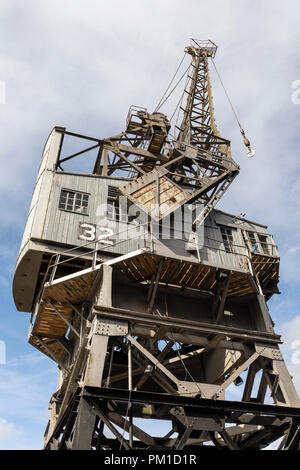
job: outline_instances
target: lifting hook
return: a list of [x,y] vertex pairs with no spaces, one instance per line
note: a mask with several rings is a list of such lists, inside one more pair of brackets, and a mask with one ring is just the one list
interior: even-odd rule
[[255,154],[255,152],[252,148],[251,150],[250,142],[247,138],[245,134],[245,132],[241,126],[240,127],[240,131],[243,137],[243,140],[245,145],[248,149],[248,154],[247,152],[248,157],[253,157]]

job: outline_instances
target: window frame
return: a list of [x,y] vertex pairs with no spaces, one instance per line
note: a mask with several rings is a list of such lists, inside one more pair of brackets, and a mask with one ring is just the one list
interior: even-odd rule
[[[128,212],[124,212],[121,207],[119,198],[120,194],[119,187],[117,186],[108,185],[107,196],[106,205],[107,203],[106,211],[106,215],[107,219],[114,222],[123,223],[128,223]],[[110,211],[109,209],[110,206]]]
[[[273,256],[272,248],[272,243],[270,243],[269,234],[247,230],[246,233],[252,249],[252,252],[261,255],[269,256]],[[253,238],[253,240],[250,239]],[[264,241],[262,239],[263,237]],[[255,243],[252,242],[255,241]]]
[[[220,229],[222,240],[222,244],[223,242],[225,252],[228,254],[234,254],[235,252],[234,247],[235,243],[233,235],[233,228],[223,225],[222,226],[221,224]],[[230,232],[230,239],[229,237],[227,232]],[[226,237],[226,240],[225,238],[223,235],[227,236]]]
[[[90,215],[88,209],[89,209],[90,193],[85,192],[72,189],[64,188],[60,188],[60,191],[58,203],[58,210],[66,212],[86,216]],[[69,196],[72,194],[74,196],[71,198],[72,209],[68,208],[69,204]],[[65,196],[63,195],[64,192],[67,193],[65,202],[61,199]],[[80,211],[76,210],[75,211],[76,205],[80,207]],[[82,212],[82,208],[86,208],[86,212]],[[86,200],[86,205],[82,205],[84,200]],[[79,202],[78,196],[80,196],[80,202]],[[85,195],[87,197],[84,199]]]

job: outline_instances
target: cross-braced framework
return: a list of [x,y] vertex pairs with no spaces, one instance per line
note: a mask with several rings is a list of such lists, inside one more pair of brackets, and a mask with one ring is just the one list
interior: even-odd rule
[[[159,298],[166,289],[160,282],[168,261],[159,262],[153,285],[140,287],[145,291],[145,313],[113,306],[112,291],[118,288],[118,277],[113,283],[113,271],[133,260],[138,265],[137,257],[146,256],[142,251],[132,257],[128,256],[99,265],[93,293],[82,306],[80,327],[82,339],[70,368],[64,372],[64,384],[53,397],[51,404],[53,415],[46,433],[46,449],[125,449],[138,448],[183,449],[190,450],[209,444],[219,448],[240,449],[260,449],[281,438],[279,448],[297,449],[299,445],[299,399],[279,349],[280,337],[274,333],[263,296],[257,292],[260,320],[266,324],[260,331],[228,326],[221,320],[224,315],[224,299],[228,293],[230,276],[220,279],[215,292],[223,293],[211,305],[211,323],[186,320],[187,311],[183,309],[182,314],[176,316],[165,300],[163,308],[159,303]],[[76,278],[61,278],[46,285],[44,299],[56,297],[59,289],[61,299],[69,294],[71,285],[76,290],[76,282],[81,281],[91,273],[79,274]],[[169,421],[170,429],[165,437],[157,437],[148,433],[135,422],[137,418]],[[246,371],[242,396],[239,402],[225,401],[225,392],[231,384],[244,383],[240,376]],[[168,296],[179,298],[175,288],[170,286]],[[268,389],[275,405],[265,403]],[[132,292],[128,283],[127,292]],[[231,302],[227,298],[227,309]],[[241,302],[240,309],[246,306]]]
[[[85,244],[62,249],[47,245],[35,290],[29,342],[57,362],[60,371],[58,388],[50,400],[50,418],[45,435],[45,449],[91,449],[102,450],[137,449],[194,450],[209,445],[219,449],[262,449],[280,439],[279,449],[299,449],[300,402],[280,351],[280,336],[276,334],[266,301],[278,291],[279,255],[271,235],[260,232],[257,224],[237,216],[216,214],[215,205],[240,171],[230,154],[230,142],[222,138],[215,125],[208,62],[215,55],[217,47],[210,41],[193,40],[185,52],[192,57],[185,89],[186,100],[176,138],[170,139],[171,120],[157,110],[152,113],[138,106],[130,107],[124,132],[106,139],[94,138],[55,128],[51,137],[56,159],[55,172],[52,159],[48,174],[66,178],[56,182],[61,189],[60,209],[66,211],[67,205],[65,181],[77,182],[80,194],[73,188],[68,192],[72,201],[65,224],[72,224],[87,215],[88,188],[92,181],[108,186],[107,195],[117,214],[118,194],[123,195],[146,215],[143,227],[146,239],[132,251],[116,247],[132,240],[130,221],[127,240],[102,241],[95,236],[96,225],[80,221],[80,231],[86,229]],[[164,240],[160,231],[164,221],[187,203],[201,202],[203,209],[193,218],[188,239]],[[92,151],[97,152],[93,169],[88,176],[63,171],[66,162]],[[68,155],[63,155],[63,140],[69,137],[91,141],[93,145]],[[236,401],[226,399],[233,386],[239,387]],[[170,427],[164,436],[158,436],[161,420]],[[197,228],[204,227],[203,246],[197,240]],[[76,214],[75,201],[82,201],[85,195],[85,207]],[[154,432],[147,425],[149,419],[155,421]],[[51,179],[51,192],[56,185]],[[71,244],[66,237],[62,243]]]
[[[300,415],[292,408],[283,410],[278,407],[263,405],[257,405],[245,406],[241,403],[225,401],[218,401],[203,399],[199,400],[182,397],[171,397],[167,395],[136,392],[130,394],[119,390],[109,391],[105,388],[87,388],[82,391],[81,396],[74,397],[61,421],[60,426],[56,428],[51,439],[47,444],[46,449],[82,449],[109,450],[151,449],[197,451],[208,441],[218,449],[243,450],[264,448],[277,439],[283,438],[279,447],[281,449],[298,450],[299,435],[297,433],[297,423]],[[147,401],[147,410],[157,413],[160,419],[168,419],[170,415],[180,416],[182,420],[174,420],[169,433],[162,437],[153,437],[132,423],[132,419],[123,419],[120,413],[128,414],[128,403],[130,403],[131,415],[140,418],[145,418],[144,401]],[[135,441],[124,439],[124,433],[120,429],[135,436]],[[108,433],[103,431],[106,426]],[[224,423],[230,425],[225,428]],[[174,434],[178,435],[172,438]]]
[[[64,162],[97,148],[99,149],[92,174],[104,176],[117,175],[135,181],[134,191],[131,183],[121,188],[121,193],[137,204],[143,203],[145,209],[144,198],[139,198],[133,193],[142,187],[144,189],[146,180],[148,186],[163,184],[163,188],[173,189],[172,200],[168,205],[168,213],[173,211],[181,204],[201,200],[205,207],[195,222],[199,224],[206,218],[238,173],[240,167],[232,160],[229,141],[221,137],[215,123],[208,63],[208,59],[214,57],[217,47],[210,41],[192,40],[192,45],[186,48],[186,53],[192,56],[190,67],[191,71],[184,91],[187,96],[185,108],[181,107],[183,115],[176,139],[170,139],[169,134],[171,124],[169,118],[160,112],[148,113],[146,109],[136,106],[130,108],[126,122],[126,130],[120,134],[101,140],[64,132],[66,134],[97,141],[94,145],[68,156],[60,157],[57,162],[57,168],[61,169]],[[146,206],[151,214],[154,204],[160,204],[159,197]],[[165,216],[167,212],[162,212],[158,218]]]

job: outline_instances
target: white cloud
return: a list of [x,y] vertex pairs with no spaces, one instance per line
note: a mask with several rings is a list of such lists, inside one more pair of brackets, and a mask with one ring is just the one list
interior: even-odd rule
[[287,366],[290,374],[292,378],[293,382],[294,385],[298,393],[299,396],[300,394],[300,364],[294,365],[296,364],[288,364]]
[[[233,158],[241,165],[241,172],[219,206],[231,212],[245,212],[249,218],[269,225],[280,248],[282,284],[299,282],[299,218],[300,214],[299,169],[299,129],[300,107],[291,103],[291,83],[300,78],[298,43],[300,39],[300,9],[298,1],[241,1],[225,0],[188,0],[184,3],[180,0],[141,0],[100,2],[96,0],[63,1],[53,0],[36,1],[2,0],[1,5],[2,21],[1,28],[0,79],[6,83],[6,104],[0,106],[0,124],[2,132],[0,155],[1,227],[4,240],[1,244],[3,270],[17,256],[16,237],[21,237],[44,143],[53,125],[64,125],[70,130],[102,137],[116,134],[124,128],[128,108],[132,103],[154,109],[182,56],[190,37],[210,38],[220,46],[215,61],[237,112],[256,153],[255,159],[247,159],[237,124],[220,85],[212,73],[216,121],[222,135],[232,141]],[[23,371],[12,361],[2,373],[0,413],[5,411],[7,403],[11,403],[25,422],[39,422],[41,412],[50,396],[47,384],[47,370],[35,357],[22,359]],[[297,318],[283,326],[287,357],[291,352],[288,348],[300,326]],[[271,304],[279,316],[298,314],[295,301],[285,305],[278,299]],[[21,432],[14,417],[3,417],[6,436]],[[36,361],[35,368],[41,375],[30,372],[28,363]],[[300,390],[298,369],[293,372]],[[1,276],[0,283],[7,289],[7,281]],[[11,275],[5,270],[6,280]],[[8,327],[3,320],[3,330]],[[19,333],[14,332],[16,341]]]
[[[8,173],[0,181],[5,189],[10,183],[12,175],[18,186],[18,193],[11,194],[16,201],[16,212],[9,210],[7,216],[14,222],[20,212],[17,202],[26,194],[29,203],[28,187],[32,187],[43,142],[53,124],[65,124],[74,130],[106,136],[122,130],[129,105],[133,103],[153,107],[161,95],[182,54],[190,36],[210,37],[220,45],[216,61],[235,106],[257,153],[255,160],[247,160],[238,129],[220,86],[215,83],[215,102],[217,122],[224,136],[233,139],[234,156],[242,166],[241,173],[230,191],[246,212],[278,226],[287,222],[299,200],[296,189],[287,205],[285,178],[288,182],[295,169],[295,163],[290,154],[282,166],[282,154],[297,129],[295,120],[291,115],[297,111],[290,101],[290,85],[298,72],[289,59],[297,50],[297,2],[289,2],[290,8],[281,7],[275,2],[267,3],[227,1],[225,10],[221,1],[205,2],[188,1],[186,10],[179,1],[153,2],[151,9],[148,2],[133,0],[129,3],[118,1],[102,3],[92,1],[76,3],[66,0],[63,13],[59,1],[29,2],[18,11],[12,7],[20,2],[11,2],[11,7],[6,9],[7,19],[16,24],[15,39],[8,44],[10,53],[2,57],[2,68],[8,76],[6,80],[11,94],[5,109],[5,123],[9,134],[17,133],[23,141],[21,158],[12,158]],[[7,153],[15,155],[15,141],[6,142]],[[4,29],[3,35],[11,39],[10,32]],[[281,138],[277,139],[279,125]]]
[[299,360],[300,356],[300,315],[298,314],[287,321],[282,324],[277,328],[278,332],[281,336],[283,343],[280,347],[286,362],[288,369],[290,373],[293,378],[293,382],[299,394],[300,394],[300,364]]
[[48,358],[37,352],[31,352],[26,354],[21,354],[11,359],[7,353],[7,363],[0,366],[0,448],[5,449],[7,448],[24,449],[30,448],[41,449],[43,445],[43,434],[49,418],[48,403],[51,396],[56,390],[57,376],[57,369],[55,364]]
[[280,332],[282,335],[283,341],[284,339],[285,346],[290,348],[292,343],[296,340],[300,340],[300,316],[299,314],[293,318],[289,321],[285,322],[284,323],[280,325]]
[[38,440],[34,435],[27,434],[23,427],[13,422],[10,422],[0,417],[0,450],[37,450],[42,449],[42,440]]
[[0,447],[3,451],[3,449],[7,449],[7,446],[11,446],[11,442],[17,441],[24,436],[24,434],[23,430],[19,427],[12,423],[7,422],[5,419],[0,418]]

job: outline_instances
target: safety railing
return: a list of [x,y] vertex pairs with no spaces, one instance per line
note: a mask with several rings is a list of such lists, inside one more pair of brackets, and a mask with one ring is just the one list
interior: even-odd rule
[[[143,112],[147,113],[147,109],[146,108],[135,105],[131,105],[128,112],[126,120],[126,126],[128,129],[129,125],[139,127],[141,124],[141,119],[139,116],[139,111],[143,111]],[[138,119],[137,121],[133,119],[134,118]]]
[[[41,293],[45,282],[51,282],[57,278],[57,273],[60,266],[65,265],[77,259],[85,259],[87,263],[90,263],[90,267],[95,268],[98,262],[99,254],[108,251],[129,241],[140,239],[143,246],[149,241],[150,252],[155,240],[162,242],[168,239],[163,238],[161,233],[151,230],[151,222],[147,221],[141,224],[137,224],[130,227],[131,224],[127,224],[126,230],[122,230],[115,234],[117,240],[113,242],[108,241],[105,245],[98,240],[87,242],[60,252],[51,256],[41,287]],[[249,248],[248,244],[244,244],[233,242],[225,244],[220,235],[218,227],[205,225],[205,231],[198,244],[195,248],[199,255],[199,262],[203,261],[210,262],[215,265],[222,265],[231,268],[251,272]],[[169,226],[164,226],[164,229],[170,229],[170,239],[175,239],[180,240],[185,244],[189,243],[188,234],[184,234],[182,230]],[[266,242],[267,249],[271,252],[277,253],[277,246]],[[208,228],[213,233],[218,233],[218,236],[207,236]],[[129,236],[124,239],[117,239],[125,231]],[[133,237],[129,234],[132,230],[136,232]]]
[[[141,239],[143,242],[145,238],[145,233],[142,229],[149,223],[147,222],[128,227],[128,223],[126,229],[117,233],[116,236],[120,236],[123,232],[129,233],[134,230],[138,233],[125,239],[120,239],[115,242],[110,242],[108,239],[105,243],[99,240],[93,241],[89,241],[80,245],[78,245],[51,256],[46,272],[43,279],[42,285],[44,285],[47,281],[51,283],[55,278],[58,267],[62,265],[65,265],[77,259],[81,259],[84,257],[86,261],[91,263],[91,267],[95,267],[99,256],[99,252],[103,252],[110,249],[132,240]],[[72,254],[80,249],[80,253],[74,255]]]

